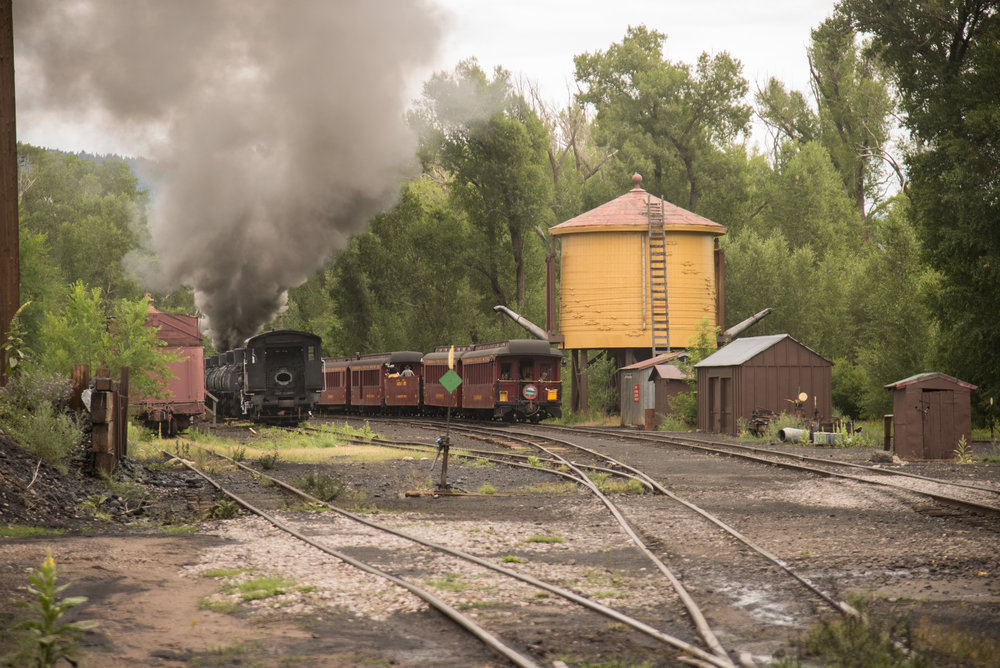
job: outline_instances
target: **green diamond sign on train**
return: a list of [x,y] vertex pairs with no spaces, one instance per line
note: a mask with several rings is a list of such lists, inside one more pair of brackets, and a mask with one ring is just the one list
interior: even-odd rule
[[440,384],[451,394],[462,382],[462,380],[458,373],[451,369],[450,369],[440,377]]

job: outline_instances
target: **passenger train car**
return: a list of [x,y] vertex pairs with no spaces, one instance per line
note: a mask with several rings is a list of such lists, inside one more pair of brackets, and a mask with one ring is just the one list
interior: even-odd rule
[[259,422],[294,422],[306,419],[316,406],[323,388],[323,363],[320,337],[309,333],[287,329],[277,329],[247,338],[242,347],[206,359],[206,390],[217,399],[217,414],[221,417],[247,418]]
[[[341,412],[443,415],[450,409],[453,415],[479,418],[537,422],[545,418],[561,416],[561,373],[562,353],[545,341],[517,339],[502,342],[461,346],[441,346],[425,356],[412,350],[324,360],[323,387],[319,403],[321,409]],[[463,382],[450,394],[440,379],[448,370],[449,357]]]

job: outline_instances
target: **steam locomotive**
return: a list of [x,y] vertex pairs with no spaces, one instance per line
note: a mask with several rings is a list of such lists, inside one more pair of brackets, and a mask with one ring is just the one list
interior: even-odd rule
[[216,399],[216,414],[221,417],[247,418],[257,422],[296,422],[306,419],[316,405],[323,387],[323,366],[320,337],[309,333],[288,329],[279,329],[262,333],[247,339],[241,347],[205,359],[205,384],[207,393]]

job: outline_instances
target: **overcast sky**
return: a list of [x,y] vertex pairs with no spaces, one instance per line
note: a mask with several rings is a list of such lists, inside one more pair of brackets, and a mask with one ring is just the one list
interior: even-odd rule
[[[805,53],[811,30],[832,13],[834,0],[585,0],[433,0],[444,9],[444,36],[435,69],[450,70],[461,59],[475,56],[487,72],[499,65],[539,86],[546,101],[564,107],[575,89],[573,57],[579,53],[602,51],[623,38],[629,25],[643,24],[666,34],[665,57],[670,60],[693,64],[703,50],[713,54],[725,50],[743,63],[743,71],[752,91],[773,75],[793,89],[805,90],[808,84],[808,67]],[[118,137],[114,129],[96,117],[73,124],[58,113],[18,113],[18,140],[68,150],[132,154],[140,152],[129,139]],[[414,96],[419,93],[421,81],[413,81]]]

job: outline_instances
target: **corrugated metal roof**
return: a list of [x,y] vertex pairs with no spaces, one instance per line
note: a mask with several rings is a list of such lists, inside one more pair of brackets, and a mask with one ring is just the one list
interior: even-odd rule
[[969,383],[939,372],[925,372],[885,385],[884,389],[896,389],[935,377],[948,381],[975,392],[979,388]]
[[582,232],[636,230],[648,229],[649,224],[647,213],[647,198],[662,201],[666,230],[683,230],[708,232],[719,235],[726,234],[726,227],[659,198],[653,197],[637,184],[642,180],[634,178],[635,187],[624,195],[550,228],[549,232],[553,235],[569,234]]
[[740,338],[735,340],[704,359],[694,367],[712,367],[735,366],[742,364],[785,338],[792,338],[787,334],[772,335]]

